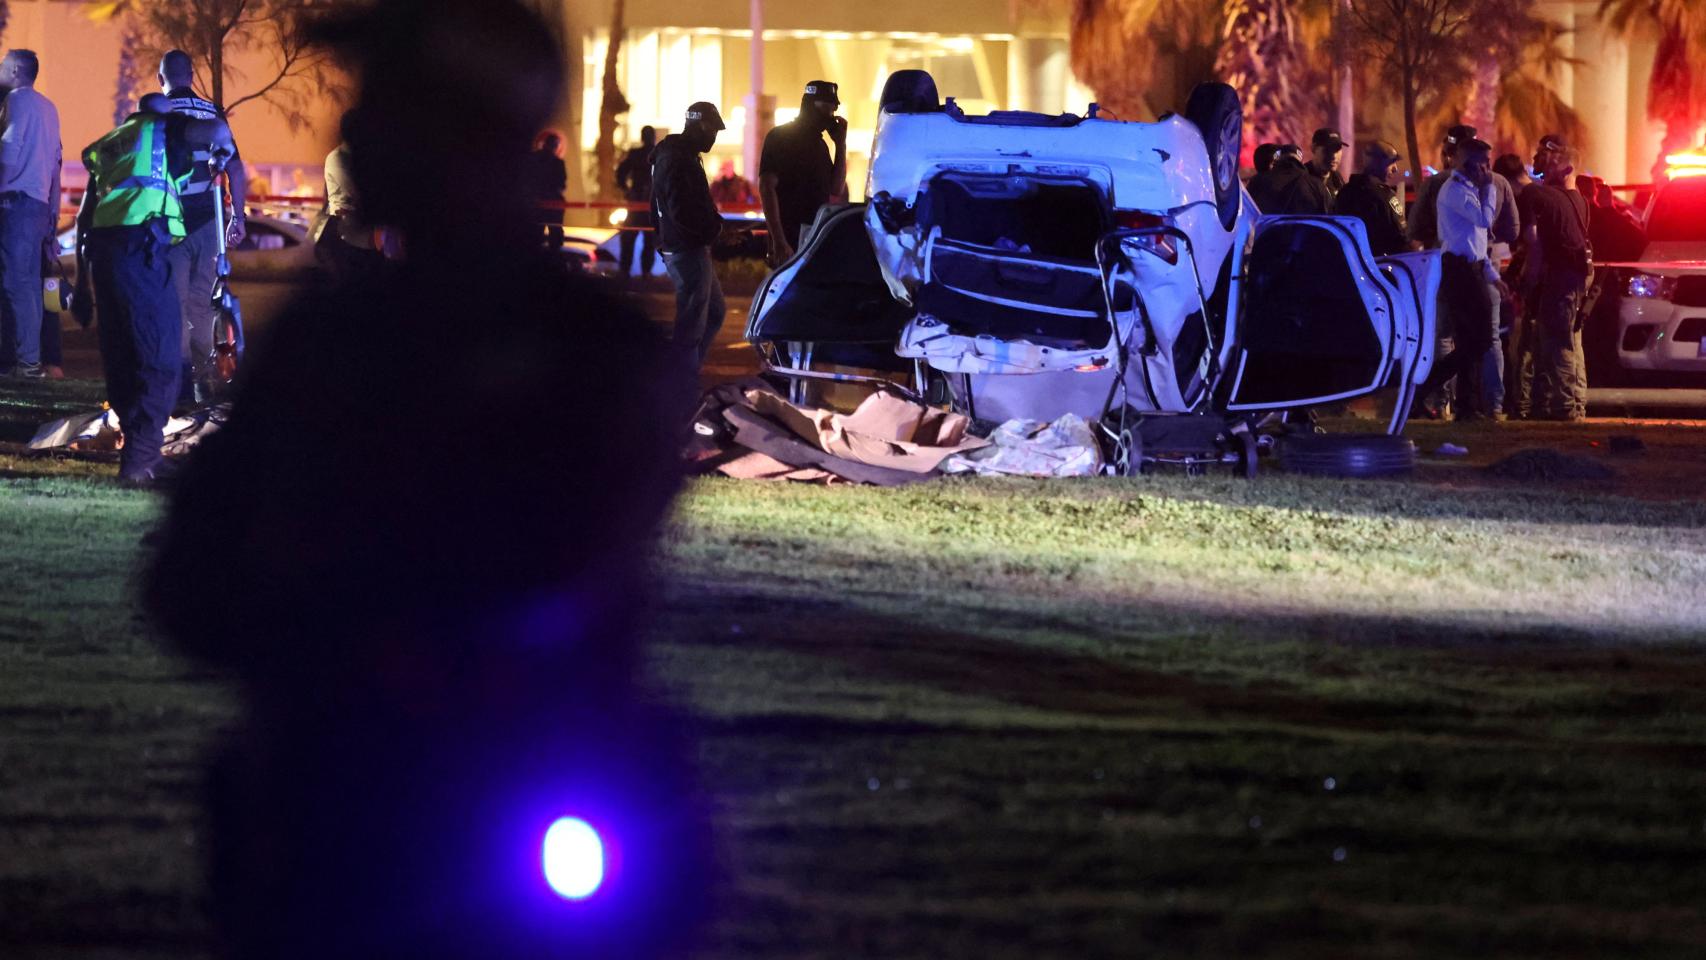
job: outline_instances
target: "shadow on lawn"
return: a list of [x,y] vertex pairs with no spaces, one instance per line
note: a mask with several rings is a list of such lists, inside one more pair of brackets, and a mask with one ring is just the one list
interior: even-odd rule
[[1253,481],[1168,476],[1137,479],[1049,480],[1006,479],[995,482],[955,478],[936,481],[947,491],[959,484],[977,484],[976,496],[1033,500],[1040,496],[1087,500],[1151,496],[1237,508],[1273,508],[1324,516],[1414,521],[1478,521],[1556,525],[1598,524],[1650,528],[1706,529],[1706,503],[1699,500],[1643,500],[1623,495],[1617,487],[1598,482],[1569,480],[1520,482],[1497,478],[1477,468],[1466,467],[1462,485],[1442,488],[1439,484],[1412,480],[1349,480],[1270,474]]
[[[1680,739],[1665,718],[1706,717],[1706,651],[1678,646],[1654,646],[1652,635],[1629,631],[1567,637],[1550,628],[1477,628],[1367,615],[1286,614],[1245,617],[1175,605],[1148,605],[1140,613],[1143,635],[1044,614],[1003,614],[994,624],[989,610],[968,611],[965,629],[950,629],[845,606],[790,604],[787,616],[756,616],[751,598],[726,597],[723,602],[694,600],[692,617],[701,623],[736,619],[745,625],[739,635],[707,631],[695,643],[780,650],[832,663],[838,673],[900,686],[921,687],[1094,723],[1139,719],[1297,728],[1321,732],[1471,737],[1480,742],[1574,748],[1638,756],[1671,765],[1706,765],[1706,727],[1697,739]],[[1228,637],[1245,650],[1303,642],[1307,649],[1288,667],[1281,656],[1241,678],[1214,659]],[[1195,670],[1168,657],[1196,638],[1209,655]],[[1601,721],[1606,726],[1586,741],[1570,738],[1565,725]],[[1110,653],[1094,654],[1041,644],[1062,636]],[[832,727],[852,724],[825,717],[802,721]],[[1638,728],[1651,721],[1663,732],[1637,737]],[[1022,632],[1038,635],[1037,643],[1009,638]],[[1638,643],[1637,648],[1607,646],[1612,639]],[[1168,664],[1161,669],[1140,662],[1146,657]],[[1034,722],[1016,714],[1016,727]]]

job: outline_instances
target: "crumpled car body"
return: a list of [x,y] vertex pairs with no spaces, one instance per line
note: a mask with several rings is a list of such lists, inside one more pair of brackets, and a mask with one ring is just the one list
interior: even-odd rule
[[1357,397],[1390,385],[1401,395],[1389,429],[1401,429],[1416,387],[1431,369],[1438,253],[1374,258],[1360,222],[1348,217],[1261,217],[1236,177],[1243,116],[1229,87],[1199,87],[1186,111],[1149,124],[1086,116],[1004,112],[968,117],[950,100],[938,107],[927,77],[900,82],[904,95],[884,94],[864,204],[823,209],[796,255],[769,278],[754,299],[746,333],[771,371],[800,380],[824,375],[828,365],[911,372],[918,391],[945,394],[955,407],[980,418],[1048,420],[1070,412],[1096,423],[1113,415],[1221,414],[1240,417]]

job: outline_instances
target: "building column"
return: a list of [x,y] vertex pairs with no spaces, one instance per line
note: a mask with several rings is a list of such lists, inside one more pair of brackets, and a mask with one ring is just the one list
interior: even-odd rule
[[1630,102],[1630,42],[1620,33],[1607,27],[1597,15],[1597,0],[1576,4],[1574,11],[1574,55],[1583,62],[1574,67],[1573,105],[1587,129],[1587,147],[1578,166],[1579,171],[1604,178],[1613,183],[1626,183]]

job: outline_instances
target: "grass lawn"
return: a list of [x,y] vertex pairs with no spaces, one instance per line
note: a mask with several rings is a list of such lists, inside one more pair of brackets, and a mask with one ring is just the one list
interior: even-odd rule
[[[1083,482],[943,481],[895,491],[698,481],[681,502],[664,547],[665,587],[651,657],[656,692],[702,717],[701,763],[735,881],[707,954],[718,957],[1700,957],[1706,948],[1706,503],[1706,428],[1661,424],[1417,426],[1424,449],[1453,438],[1472,452],[1404,482],[1156,477]],[[205,952],[196,804],[201,751],[234,710],[222,684],[158,653],[126,595],[156,501],[112,484],[113,466],[0,451],[0,957],[195,957]],[[1524,444],[1566,448],[1614,466],[1613,480],[1521,484],[1487,479],[1479,465]],[[98,388],[73,382],[0,390],[0,442],[25,438],[38,420],[97,401]],[[1642,437],[1644,456],[1612,458],[1605,441],[1618,432]]]

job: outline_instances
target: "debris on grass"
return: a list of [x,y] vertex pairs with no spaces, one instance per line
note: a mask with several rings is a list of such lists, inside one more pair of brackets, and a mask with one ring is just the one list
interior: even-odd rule
[[1588,457],[1563,453],[1554,449],[1537,448],[1520,450],[1485,467],[1488,474],[1503,479],[1531,481],[1610,480],[1617,475],[1613,469]]
[[1628,434],[1610,436],[1608,440],[1610,454],[1621,456],[1638,456],[1644,453],[1646,449],[1645,444],[1639,436]]

